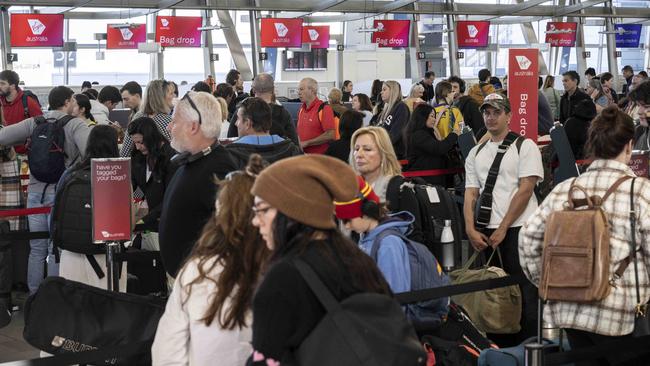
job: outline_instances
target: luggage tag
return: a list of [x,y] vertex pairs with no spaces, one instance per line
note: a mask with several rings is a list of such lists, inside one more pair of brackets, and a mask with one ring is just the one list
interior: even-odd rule
[[430,203],[441,203],[440,198],[437,191],[434,187],[428,187],[430,186],[426,187],[426,190]]

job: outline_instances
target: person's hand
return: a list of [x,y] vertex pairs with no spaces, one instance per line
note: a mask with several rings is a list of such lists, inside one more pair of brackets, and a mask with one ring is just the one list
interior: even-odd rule
[[477,251],[481,251],[487,248],[489,244],[489,238],[484,234],[474,229],[467,231],[468,238],[473,248]]
[[501,243],[504,239],[506,234],[506,229],[499,227],[498,229],[493,232],[489,239],[489,245],[494,249],[496,249]]
[[456,135],[460,135],[462,132],[460,126],[460,122],[455,124],[453,129],[452,132],[458,134]]
[[300,145],[301,149],[303,149],[309,146],[310,146],[307,141],[300,141]]
[[599,91],[597,89],[593,91],[590,95],[592,99],[596,99],[597,95],[598,97]]

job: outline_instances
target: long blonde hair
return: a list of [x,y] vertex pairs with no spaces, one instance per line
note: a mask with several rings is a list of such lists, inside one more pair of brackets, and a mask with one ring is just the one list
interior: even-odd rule
[[168,114],[171,112],[171,108],[166,104],[166,94],[168,89],[173,87],[170,83],[162,79],[151,80],[147,86],[145,96],[143,102],[143,113],[148,116],[153,116],[159,114]]
[[389,99],[388,102],[384,102],[383,108],[379,115],[379,122],[384,121],[388,116],[397,103],[399,103],[403,98],[401,90],[401,85],[397,81],[391,80],[384,81],[384,85],[388,87],[390,91]]
[[401,175],[401,166],[397,159],[394,149],[387,131],[383,127],[370,126],[358,129],[352,136],[351,140],[349,164],[357,173],[359,172],[358,168],[353,157],[355,143],[359,137],[366,134],[371,135],[379,150],[381,158],[380,168],[382,176],[390,176]]

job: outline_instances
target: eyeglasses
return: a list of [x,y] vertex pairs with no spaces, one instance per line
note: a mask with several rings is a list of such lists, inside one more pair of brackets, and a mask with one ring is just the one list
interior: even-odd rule
[[202,120],[200,111],[199,110],[189,95],[190,92],[187,92],[180,101],[187,100],[190,105],[194,111],[198,114],[198,121],[200,125],[202,124]]
[[264,208],[259,208],[254,206],[252,209],[253,215],[259,219],[260,217],[264,215],[270,210],[274,207],[270,206],[268,206]]

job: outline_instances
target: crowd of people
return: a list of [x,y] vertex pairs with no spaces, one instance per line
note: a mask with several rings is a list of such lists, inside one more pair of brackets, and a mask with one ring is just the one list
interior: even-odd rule
[[[564,125],[575,157],[594,160],[585,173],[575,180],[559,183],[543,201],[535,195],[536,185],[545,178],[542,156],[536,143],[510,131],[513,106],[508,99],[507,85],[485,69],[478,72],[478,83],[470,86],[457,75],[437,82],[431,71],[405,95],[397,80],[373,81],[371,96],[355,92],[349,79],[321,100],[317,79],[304,78],[297,84],[301,105],[295,126],[289,113],[277,99],[272,75],[256,74],[249,93],[244,92],[242,74],[233,69],[219,85],[212,77],[197,83],[182,97],[175,82],[152,79],[145,88],[133,80],[120,88],[105,86],[98,92],[90,85],[80,93],[61,85],[50,90],[45,113],[37,99],[21,88],[18,74],[9,70],[0,72],[1,157],[17,174],[23,161],[31,167],[26,201],[18,189],[11,191],[3,174],[3,208],[55,206],[55,197],[77,171],[89,171],[91,158],[131,157],[132,186],[141,196],[133,222],[136,233],[154,233],[147,249],[160,252],[171,292],[152,347],[154,365],[213,364],[215,359],[224,365],[295,365],[301,345],[326,313],[300,272],[300,262],[310,266],[338,302],[358,293],[393,294],[413,290],[407,240],[420,240],[424,227],[415,192],[405,189],[403,172],[464,167],[464,173],[454,179],[443,176],[426,177],[426,183],[451,189],[462,197],[463,234],[477,252],[499,251],[506,273],[528,277],[520,286],[522,297],[521,331],[511,335],[488,335],[501,346],[515,345],[537,333],[537,287],[540,283],[544,230],[550,213],[563,209],[568,192],[578,184],[587,196],[604,194],[621,176],[635,176],[627,165],[635,149],[649,150],[650,80],[626,66],[622,70],[626,85],[618,94],[611,73],[586,70],[586,88],[580,88],[580,74],[571,70],[562,75],[563,92],[555,89],[555,76],[539,78],[539,135],[547,135],[555,120]],[[631,335],[634,319],[634,274],[628,271],[602,302],[587,305],[555,300],[544,309],[544,319],[566,330],[572,348],[584,347]],[[635,234],[643,264],[650,255],[650,182],[640,178],[623,183],[601,206],[610,219],[612,269],[630,254],[629,243]],[[60,276],[99,287],[103,286],[88,256],[56,249],[48,239],[31,239],[27,283],[30,293],[35,293],[45,276]],[[35,166],[40,159],[30,137],[44,123],[52,123],[62,129],[61,171]],[[0,251],[0,300],[11,309],[11,251]],[[131,110],[126,129],[109,119],[110,112],[120,105]],[[49,231],[50,216],[29,215],[29,231]],[[464,158],[457,142],[463,133],[471,134],[478,142]],[[650,296],[650,279],[645,269],[638,278],[644,300]],[[640,219],[633,233],[626,224],[631,203]],[[630,352],[615,362],[634,364],[635,352]],[[20,229],[20,219],[11,219],[13,230]],[[374,258],[372,245],[381,245]]]

